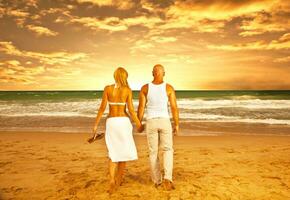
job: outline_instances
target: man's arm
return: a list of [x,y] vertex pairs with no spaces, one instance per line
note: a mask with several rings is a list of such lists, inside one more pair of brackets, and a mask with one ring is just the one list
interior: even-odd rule
[[167,84],[167,88],[169,100],[172,114],[175,126],[174,129],[174,134],[177,135],[179,130],[179,111],[177,105],[176,97],[174,88],[171,85]]
[[144,115],[144,112],[147,100],[148,84],[147,84],[143,86],[140,91],[139,96],[139,100],[138,113],[138,117],[141,123]]

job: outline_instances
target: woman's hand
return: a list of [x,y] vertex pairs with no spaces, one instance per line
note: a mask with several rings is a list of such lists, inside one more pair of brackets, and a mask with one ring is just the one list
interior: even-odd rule
[[98,126],[96,123],[93,128],[94,137],[95,135],[96,137],[96,134]]

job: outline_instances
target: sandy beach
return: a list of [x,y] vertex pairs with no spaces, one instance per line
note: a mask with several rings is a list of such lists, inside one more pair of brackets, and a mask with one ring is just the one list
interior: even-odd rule
[[224,136],[180,136],[174,138],[174,181],[176,189],[170,192],[166,191],[161,188],[156,189],[150,179],[147,144],[145,136],[135,136],[139,159],[128,163],[124,182],[113,195],[109,196],[106,191],[108,184],[107,152],[104,140],[98,141],[92,144],[86,142],[89,134],[81,133],[7,132],[0,132],[0,199],[139,199],[252,199],[279,199],[284,200],[290,198],[290,136],[244,136],[240,135]]

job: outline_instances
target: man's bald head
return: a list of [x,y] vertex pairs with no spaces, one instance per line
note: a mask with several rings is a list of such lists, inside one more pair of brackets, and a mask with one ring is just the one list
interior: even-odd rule
[[158,77],[162,77],[166,74],[165,73],[164,67],[160,64],[156,64],[153,68],[152,75],[157,78]]

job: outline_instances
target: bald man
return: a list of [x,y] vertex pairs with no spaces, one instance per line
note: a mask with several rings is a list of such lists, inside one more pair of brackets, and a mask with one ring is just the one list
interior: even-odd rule
[[[151,171],[151,178],[157,188],[163,181],[163,185],[166,190],[170,190],[174,189],[174,185],[172,181],[173,163],[173,133],[177,136],[179,129],[179,113],[176,101],[176,97],[174,89],[171,85],[164,82],[165,71],[163,65],[158,64],[153,67],[152,76],[153,74],[153,81],[147,84],[142,87],[139,96],[138,118],[141,122],[144,115],[145,105],[146,107],[146,132],[149,150],[150,165]],[[161,174],[158,155],[159,146],[163,153],[163,157],[164,179]],[[174,127],[173,132],[168,109],[168,101],[170,105],[174,123]]]

